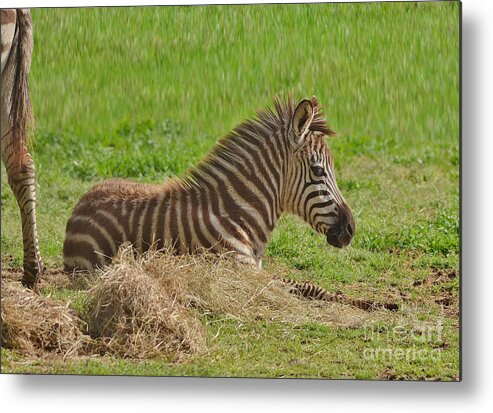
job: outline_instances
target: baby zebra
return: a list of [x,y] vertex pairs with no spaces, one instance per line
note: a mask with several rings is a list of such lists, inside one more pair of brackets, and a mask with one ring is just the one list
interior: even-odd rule
[[174,178],[157,185],[135,183],[119,179],[108,180],[97,185],[80,200],[67,224],[64,248],[65,270],[84,269],[90,270],[108,263],[122,243],[131,242],[137,251],[144,252],[154,245],[158,250],[170,245],[178,253],[191,253],[205,249],[215,252],[232,252],[239,260],[260,267],[261,259],[275,225],[282,213],[292,213],[301,217],[317,231],[325,235],[329,244],[340,248],[349,244],[353,238],[355,226],[351,212],[336,183],[333,159],[325,138],[334,134],[327,124],[317,100],[314,96],[297,103],[291,98],[284,101],[275,100],[275,110],[266,109],[259,111],[256,119],[246,121],[238,126],[215,146],[209,155],[183,178]]

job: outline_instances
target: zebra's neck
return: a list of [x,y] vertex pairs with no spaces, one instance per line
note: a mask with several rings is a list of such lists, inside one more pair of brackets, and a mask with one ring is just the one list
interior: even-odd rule
[[191,170],[187,182],[190,187],[189,191],[200,193],[200,198],[207,201],[211,216],[217,219],[216,223],[222,236],[237,240],[258,260],[263,254],[275,226],[283,211],[282,197],[287,157],[287,149],[280,132],[265,130],[263,134],[256,133],[231,136],[222,142],[202,164]]

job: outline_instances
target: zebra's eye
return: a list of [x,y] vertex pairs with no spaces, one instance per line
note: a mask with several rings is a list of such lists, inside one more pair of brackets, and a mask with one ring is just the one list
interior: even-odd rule
[[325,173],[324,168],[318,165],[313,165],[312,167],[311,165],[311,170],[314,175],[319,177],[324,175]]

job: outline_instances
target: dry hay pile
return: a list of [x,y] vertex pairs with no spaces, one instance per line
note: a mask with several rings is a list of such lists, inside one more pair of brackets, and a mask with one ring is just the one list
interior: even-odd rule
[[2,347],[9,349],[14,349],[24,354],[32,356],[42,356],[48,353],[60,355],[67,357],[79,354],[85,342],[85,337],[83,333],[84,323],[73,310],[69,308],[66,302],[40,296],[23,287],[17,282],[1,280],[2,299],[1,303],[2,341]]
[[[169,252],[152,252],[137,256],[130,247],[121,248],[112,265],[98,271],[95,276],[84,277],[84,283],[90,287],[85,293],[84,309],[79,316],[63,302],[40,296],[22,287],[18,282],[2,281],[2,339],[4,347],[35,355],[47,352],[65,356],[77,356],[98,354],[141,359],[164,356],[176,362],[191,354],[199,354],[206,351],[207,324],[210,319],[227,318],[242,321],[264,320],[294,324],[314,322],[340,327],[357,327],[385,319],[389,315],[384,311],[370,313],[342,304],[304,300],[290,293],[288,287],[273,278],[272,274],[242,264],[227,256],[218,257],[205,254],[176,256]],[[280,273],[278,277],[287,276]]]
[[163,355],[174,356],[177,360],[184,355],[203,352],[205,348],[205,331],[199,319],[184,305],[179,296],[181,292],[172,278],[160,279],[149,274],[143,264],[149,262],[141,258],[135,258],[131,249],[125,249],[117,258],[111,266],[102,271],[89,291],[86,303],[86,317],[91,337],[102,341],[106,352],[123,357],[140,358],[148,358]]
[[293,323],[318,322],[335,326],[353,327],[362,325],[370,317],[378,317],[375,313],[371,315],[363,311],[343,305],[303,300],[288,292],[288,288],[265,271],[260,271],[240,263],[227,256],[217,257],[205,254],[176,256],[169,252],[151,252],[136,257],[130,247],[121,249],[111,265],[100,272],[88,294],[86,319],[92,337],[105,339],[106,347],[116,354],[133,357],[149,357],[163,352],[183,354],[202,352],[206,347],[205,330],[200,320],[209,315],[248,321],[259,319]]

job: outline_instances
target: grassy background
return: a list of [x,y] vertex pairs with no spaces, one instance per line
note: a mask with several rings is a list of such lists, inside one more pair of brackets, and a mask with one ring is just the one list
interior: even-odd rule
[[[267,251],[266,268],[286,267],[296,278],[309,279],[333,291],[366,298],[394,298],[412,310],[413,322],[443,323],[444,333],[441,342],[404,342],[386,333],[368,342],[365,329],[347,330],[314,325],[301,329],[264,323],[239,327],[230,321],[220,321],[210,337],[221,331],[210,354],[177,366],[161,361],[144,362],[112,360],[66,364],[35,362],[32,371],[128,374],[187,374],[210,375],[457,379],[458,362],[459,170],[459,4],[454,2],[415,3],[347,4],[134,8],[34,9],[35,45],[31,75],[31,91],[37,122],[36,143],[34,153],[37,169],[39,231],[42,255],[49,267],[60,267],[65,224],[78,198],[95,182],[115,175],[152,183],[185,171],[210,149],[218,138],[261,107],[271,104],[273,95],[318,96],[338,136],[329,142],[334,154],[339,185],[355,214],[357,230],[352,247],[342,250],[331,249],[322,238],[293,216],[281,220]],[[23,265],[19,214],[2,166],[2,267],[17,268]],[[370,361],[362,358],[362,350],[368,347],[441,348],[441,360],[410,362],[404,360]],[[19,355],[2,350],[4,371],[26,370],[26,366],[16,367]],[[68,297],[78,292],[44,291]]]

